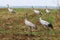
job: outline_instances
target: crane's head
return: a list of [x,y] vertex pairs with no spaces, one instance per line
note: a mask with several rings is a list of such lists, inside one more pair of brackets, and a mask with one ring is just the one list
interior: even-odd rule
[[26,19],[28,14],[26,13],[25,12],[24,18]]
[[34,9],[33,5],[32,8],[33,9]]
[[7,4],[8,9],[9,8],[9,4]]

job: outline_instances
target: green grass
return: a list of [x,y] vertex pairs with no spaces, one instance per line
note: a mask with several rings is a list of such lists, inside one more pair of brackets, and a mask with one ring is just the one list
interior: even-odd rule
[[[40,15],[37,15],[35,16],[32,8],[15,8],[16,13],[14,15],[9,14],[8,10],[7,9],[0,9],[0,33],[1,35],[5,35],[3,37],[2,36],[0,37],[1,40],[19,40],[19,39],[22,39],[22,40],[24,39],[27,40],[28,38],[30,38],[30,40],[35,39],[35,40],[60,40],[60,38],[59,37],[60,37],[60,30],[59,29],[57,29],[53,31],[53,30],[50,29],[50,30],[44,29],[44,27],[39,22]],[[44,19],[45,20],[52,23],[54,26],[56,22],[55,22],[56,20],[55,20],[56,18],[57,9],[52,9],[50,10],[51,12],[50,12],[49,16],[48,15],[46,15],[45,9],[38,9],[38,10],[42,11],[43,15],[42,15],[42,19]],[[24,24],[24,15],[27,13],[28,13],[27,19],[30,21],[36,24],[38,28],[39,29],[35,30],[34,28],[32,34],[36,36],[31,36],[32,38],[30,38],[30,36],[27,36],[28,37],[24,36],[25,34],[29,34],[30,35],[31,33],[29,27],[28,27]],[[15,34],[14,36],[13,34]],[[15,38],[13,39],[13,37]],[[3,39],[4,37],[5,39]],[[22,37],[24,37],[22,38]],[[59,36],[58,35],[59,35]],[[2,38],[1,37],[2,37]],[[26,37],[26,38],[25,38]]]

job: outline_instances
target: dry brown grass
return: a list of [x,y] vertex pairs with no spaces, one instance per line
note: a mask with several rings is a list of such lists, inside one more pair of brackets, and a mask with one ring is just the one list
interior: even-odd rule
[[[20,8],[21,9],[16,9],[15,8],[16,12],[14,15],[8,14],[10,13],[6,10],[8,9],[1,9],[0,7],[0,14],[1,12],[0,17],[0,40],[60,40],[60,29],[59,31],[60,25],[60,19],[59,15],[60,17],[60,12],[58,13],[57,14],[57,19],[52,22],[54,26],[55,30],[54,31],[52,30],[48,30],[43,28],[43,27],[39,22],[39,20],[38,20],[40,16],[38,15],[35,16],[33,11],[31,10],[33,9],[28,9],[24,8],[26,9]],[[27,11],[28,15],[28,18],[27,16],[28,20],[29,20],[34,23],[38,26],[38,29],[37,30],[33,29],[34,30],[31,36],[30,34],[29,27],[27,27],[24,23],[24,16]],[[51,13],[55,13],[54,14],[50,14],[50,16],[54,16],[56,19],[56,14],[57,10],[53,9],[52,8]],[[43,15],[42,18],[48,21],[50,20],[47,20],[46,15]],[[45,14],[46,14],[45,11],[45,9],[38,9],[40,10]],[[51,21],[52,21],[52,20],[51,19]]]

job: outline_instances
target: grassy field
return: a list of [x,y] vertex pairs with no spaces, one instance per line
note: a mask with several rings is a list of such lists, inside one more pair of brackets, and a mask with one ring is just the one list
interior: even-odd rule
[[[0,8],[0,40],[60,40],[60,16],[59,18],[60,13],[59,10],[55,9],[50,9],[51,13],[50,11],[49,17],[48,15],[46,15],[45,9],[37,9],[41,11],[42,11],[43,15],[42,16],[43,19],[52,23],[54,27],[54,30],[49,29],[51,30],[44,29],[42,25],[39,23],[39,19],[40,15],[37,15],[35,16],[32,8],[17,8],[15,9],[16,13],[12,15],[13,14],[9,14],[8,10],[5,8]],[[28,14],[27,19],[36,24],[38,28],[36,31],[34,28],[32,34],[34,35],[28,35],[30,34],[29,27],[27,27],[24,23],[24,16],[27,12]],[[57,14],[57,15],[56,16],[56,14]]]

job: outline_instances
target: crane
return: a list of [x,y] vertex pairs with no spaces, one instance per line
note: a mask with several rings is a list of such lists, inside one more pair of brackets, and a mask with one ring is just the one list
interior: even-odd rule
[[30,27],[30,31],[32,34],[32,30],[33,28],[37,29],[37,26],[33,23],[27,19],[27,14],[26,12],[24,22],[27,27]]
[[7,4],[8,10],[10,14],[11,14],[15,13],[14,9],[10,8],[9,5],[10,4]]
[[42,15],[42,12],[36,9],[35,10],[32,6],[33,10],[33,11],[35,14]]
[[53,29],[53,26],[50,22],[43,20],[40,16],[39,21],[44,27],[45,27]]

